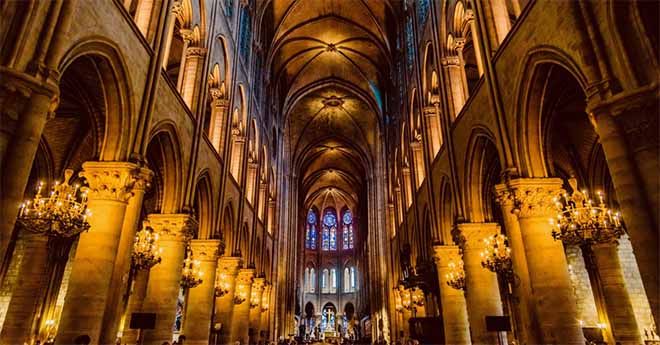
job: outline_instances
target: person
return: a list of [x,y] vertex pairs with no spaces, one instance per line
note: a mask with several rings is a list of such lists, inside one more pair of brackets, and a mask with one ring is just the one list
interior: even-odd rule
[[74,344],[79,345],[90,345],[91,341],[91,339],[89,335],[85,334],[84,335],[80,335],[75,338],[74,340]]

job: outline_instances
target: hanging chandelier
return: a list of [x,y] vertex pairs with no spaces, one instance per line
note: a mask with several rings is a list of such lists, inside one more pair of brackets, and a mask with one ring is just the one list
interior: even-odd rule
[[88,219],[91,215],[91,211],[86,207],[87,203],[87,192],[79,193],[80,185],[70,186],[69,181],[73,174],[73,170],[67,168],[63,184],[56,182],[48,196],[42,195],[44,183],[40,182],[35,195],[32,200],[28,200],[21,205],[18,217],[16,222],[23,228],[29,231],[42,234],[47,236],[64,238],[68,237],[72,237],[91,228]]
[[158,243],[159,236],[149,225],[148,221],[144,221],[142,229],[138,232],[136,234],[134,247],[131,259],[132,259],[132,267],[136,270],[148,270],[157,264],[161,262],[162,249]]
[[250,302],[250,309],[254,309],[260,306],[258,295],[258,293],[257,292],[253,290],[251,293]]
[[505,277],[510,277],[513,273],[512,269],[511,250],[508,246],[508,240],[506,236],[500,234],[496,234],[484,239],[485,249],[480,253],[482,266],[487,269],[493,272],[501,275]]
[[448,263],[449,271],[445,276],[447,285],[457,290],[465,290],[465,275],[462,260],[457,263],[452,261]]
[[247,292],[243,289],[246,289],[244,287],[239,289],[238,290],[237,292],[234,296],[233,300],[234,304],[239,305],[245,302],[247,298]]
[[412,288],[410,293],[411,297],[412,304],[419,307],[424,306],[424,294],[423,290],[415,287],[413,288]]
[[184,259],[183,268],[181,282],[181,286],[185,289],[190,289],[200,285],[203,281],[202,279],[203,273],[200,269],[200,263],[198,260],[194,260],[192,251],[188,245],[187,250],[185,261]]
[[218,275],[218,277],[216,282],[215,291],[215,296],[217,297],[221,297],[228,293],[231,285],[229,284],[227,273],[223,272]]
[[610,242],[616,240],[625,233],[621,223],[621,217],[619,212],[614,212],[605,205],[603,192],[597,192],[598,201],[595,201],[590,198],[586,190],[579,191],[577,187],[577,182],[575,178],[567,180],[573,191],[571,195],[565,194],[561,197],[554,200],[558,213],[555,219],[550,219],[550,224],[553,226],[552,235],[555,240],[561,240],[567,244],[574,244],[579,245]]
[[262,296],[262,300],[261,309],[262,312],[266,312],[269,308],[269,299],[267,294],[265,292]]

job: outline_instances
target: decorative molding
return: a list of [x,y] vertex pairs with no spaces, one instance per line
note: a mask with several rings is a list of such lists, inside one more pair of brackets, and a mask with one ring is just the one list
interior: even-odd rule
[[211,261],[215,262],[220,255],[224,252],[224,243],[220,240],[195,240],[190,241],[190,247],[194,254],[195,258],[201,261]]
[[137,164],[125,162],[85,162],[79,176],[85,178],[89,186],[82,189],[87,192],[90,200],[109,200],[121,202],[127,202],[133,194],[132,191],[136,183],[143,188],[149,182],[145,179],[151,179],[150,170],[143,171],[137,168]]
[[508,184],[513,193],[514,201],[514,205],[513,212],[521,218],[534,217],[541,217],[548,218],[553,217],[556,213],[556,198],[565,192],[562,188],[562,180],[558,178],[521,178],[511,180]]
[[255,274],[255,269],[239,269],[238,272],[236,279],[236,285],[238,286],[240,285],[247,286],[252,284],[254,280]]
[[459,246],[441,245],[433,245],[433,258],[438,268],[448,268],[449,262],[455,262],[462,261],[462,257]]
[[461,223],[456,225],[460,233],[464,237],[465,241],[463,248],[464,250],[467,245],[470,249],[481,248],[485,246],[483,239],[491,236],[500,233],[500,226],[496,223]]
[[158,233],[162,241],[172,240],[179,241],[187,241],[191,239],[196,231],[198,226],[197,222],[191,215],[185,214],[150,214],[147,218],[155,232]]
[[206,54],[206,48],[192,46],[187,48],[186,55],[188,57],[204,57]]

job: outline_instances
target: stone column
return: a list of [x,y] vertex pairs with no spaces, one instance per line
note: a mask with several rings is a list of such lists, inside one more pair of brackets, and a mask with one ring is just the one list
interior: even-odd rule
[[180,289],[181,274],[187,241],[191,238],[197,226],[196,221],[188,214],[150,214],[147,218],[155,232],[159,234],[159,243],[163,251],[161,255],[161,263],[153,267],[150,271],[146,297],[143,303],[142,312],[151,313],[156,313],[156,329],[144,331],[144,344],[160,345],[166,341],[171,341],[172,335],[172,329],[175,322],[177,301]]
[[204,345],[209,344],[209,339],[214,305],[216,276],[218,257],[224,250],[221,240],[191,240],[191,246],[195,259],[200,261],[200,269],[203,273],[203,280],[200,285],[188,291],[188,303],[186,310],[184,330],[183,334],[187,337],[185,344],[194,345]]
[[463,89],[463,93],[465,96],[466,102],[470,95],[470,92],[465,68],[466,62],[463,54],[463,50],[465,45],[465,38],[455,38],[455,47],[457,54],[458,59],[460,68],[459,67],[460,79],[460,85]]
[[520,302],[511,304],[514,309],[513,313],[517,324],[517,336],[520,343],[525,344],[535,344],[539,343],[538,336],[538,330],[532,322],[531,313],[534,308],[527,261],[525,253],[525,249],[517,216],[513,213],[514,205],[514,200],[513,195],[505,184],[499,184],[495,186],[495,192],[497,196],[497,200],[500,206],[511,252],[512,267],[517,279],[517,284],[513,284],[514,295]]
[[185,60],[184,69],[179,73],[183,73],[183,79],[181,87],[181,95],[185,102],[193,113],[195,113],[195,107],[197,104],[199,96],[198,90],[201,86],[199,75],[200,75],[206,53],[206,49],[201,47],[188,47],[185,54]]
[[130,344],[137,343],[137,337],[138,335],[137,330],[130,329],[130,322],[132,313],[141,311],[147,291],[147,287],[149,279],[149,270],[141,270],[136,272],[133,282],[131,294],[128,301],[128,304],[123,316],[122,339],[122,343],[127,342]]
[[430,161],[432,162],[439,150],[442,144],[442,135],[439,116],[439,103],[437,102],[432,105],[424,108],[424,113],[426,120],[427,135],[430,146],[429,146],[431,154]]
[[187,61],[188,47],[193,41],[193,31],[190,29],[183,29],[183,28],[178,31],[183,41],[183,46],[180,59],[180,63],[178,73],[177,75],[176,88],[182,96],[182,89]]
[[133,197],[129,199],[124,218],[111,281],[112,288],[109,304],[117,307],[114,311],[109,310],[104,317],[104,327],[101,338],[101,343],[111,343],[115,342],[119,325],[125,304],[122,301],[122,297],[126,294],[128,286],[128,279],[134,242],[140,216],[145,191],[153,176],[153,172],[145,168],[140,168],[135,170],[135,182],[133,186],[132,193]]
[[253,331],[249,337],[249,344],[256,344],[259,339],[259,334],[261,318],[261,300],[264,290],[265,278],[261,277],[254,278],[251,294],[250,300],[249,323],[249,328]]
[[[175,26],[178,14],[180,14],[183,9],[180,1],[175,0],[172,5],[172,13],[170,16],[170,21],[168,24],[168,32],[164,33],[167,37],[167,40],[165,42],[162,66],[164,70],[167,70],[170,50],[173,37],[174,36]],[[141,24],[138,24],[138,26],[145,36],[148,34],[149,23],[142,22],[140,19]],[[146,28],[147,31],[143,31],[141,25]],[[136,23],[138,20],[136,16]],[[149,4],[145,4],[146,7]],[[152,0],[146,0],[149,1],[154,1]],[[148,15],[151,16],[151,14]],[[150,22],[150,16],[149,19]]]
[[498,282],[496,274],[490,271],[482,266],[480,253],[484,250],[485,246],[483,239],[501,232],[497,223],[464,223],[456,225],[464,238],[463,249],[463,256],[466,285],[466,298],[468,315],[473,342],[477,344],[498,344],[498,333],[486,331],[485,316],[502,316],[503,312]]
[[[260,323],[258,331],[259,331],[259,339],[264,340],[268,340],[267,335],[269,331],[269,322],[270,302],[270,298],[272,289],[272,285],[269,283],[267,281],[262,294],[261,304],[259,308],[260,312]],[[261,332],[264,332],[264,338],[261,337]],[[265,310],[261,309],[265,306],[268,308]]]
[[660,161],[658,127],[658,84],[618,94],[610,99],[589,105],[587,111],[599,137],[616,192],[617,197],[635,255],[656,324],[656,328],[660,330],[660,289],[658,277],[660,276],[660,261],[657,244],[660,240],[658,234],[658,213],[660,198],[660,182],[656,175],[660,167]]
[[462,260],[460,256],[458,246],[434,245],[434,257],[437,267],[439,286],[445,337],[445,344],[471,344],[470,335],[470,325],[468,319],[467,309],[465,296],[463,290],[457,290],[447,285],[446,275],[450,272],[449,262],[458,262]]
[[26,186],[44,127],[49,116],[52,116],[57,103],[58,89],[54,82],[41,80],[29,75],[0,67],[0,78],[2,82],[0,86],[0,116],[2,120],[0,127],[0,191],[0,265],[0,282],[4,276],[3,263],[21,203],[23,199]]
[[245,136],[240,133],[240,130],[236,129],[232,129],[232,133],[235,137],[233,141],[231,158],[231,173],[237,182],[239,182],[241,177],[241,172],[244,147],[246,140]]
[[138,28],[145,38],[148,38],[148,36],[152,15],[153,14],[154,0],[140,0],[137,7],[134,20]]
[[459,56],[447,56],[441,61],[446,78],[449,82],[450,96],[451,101],[450,105],[453,112],[451,118],[452,120],[456,118],[463,107],[468,97],[464,85],[464,74],[462,71],[461,61]]
[[250,309],[250,302],[251,290],[255,273],[255,269],[240,269],[237,274],[234,298],[234,305],[232,317],[231,331],[230,335],[231,343],[238,342],[242,344],[248,344],[249,313]]
[[117,308],[116,301],[112,301],[113,290],[121,287],[112,285],[112,279],[127,203],[132,194],[131,191],[137,178],[135,164],[124,162],[86,162],[80,175],[85,178],[89,185],[88,200],[88,208],[92,214],[89,220],[91,227],[89,231],[81,233],[77,248],[57,336],[57,343],[73,343],[76,337],[83,334],[89,335],[93,343],[101,343],[101,331],[109,326],[103,323],[106,312],[114,312]]
[[567,263],[562,243],[553,239],[551,233],[552,228],[549,224],[549,219],[557,215],[554,199],[562,193],[562,180],[555,178],[521,178],[512,180],[508,184],[514,193],[515,213],[517,214],[526,255],[533,298],[535,303],[532,317],[536,320],[540,329],[539,339],[540,343],[584,344],[584,339],[577,318],[577,307],[569,275]]
[[622,269],[617,250],[617,243],[603,243],[601,244],[596,244],[591,247],[599,277],[608,318],[615,341],[624,345],[642,344],[643,343],[631,301],[625,283]]
[[225,133],[224,127],[227,114],[228,102],[225,98],[224,89],[222,88],[210,88],[211,104],[211,115],[209,133],[209,137],[213,146],[222,157],[223,153]]
[[481,50],[481,46],[479,43],[479,33],[477,29],[477,24],[475,16],[473,11],[469,9],[466,12],[466,18],[471,29],[471,32],[475,56],[477,64],[479,76],[483,76],[484,72],[484,67],[483,56]]
[[214,320],[214,328],[217,324],[220,328],[220,332],[218,340],[218,344],[230,344],[230,339],[232,323],[232,317],[234,306],[233,298],[234,299],[236,280],[239,268],[242,264],[242,259],[239,257],[221,257],[218,262],[218,269],[217,273],[216,286],[227,291],[221,296],[216,296]]
[[40,234],[31,233],[21,229],[18,241],[22,241],[24,248],[23,258],[20,263],[18,277],[13,289],[11,299],[8,305],[4,323],[1,328],[0,339],[0,344],[19,344],[32,341],[34,321],[43,298],[45,287],[47,286],[49,269],[48,237]]

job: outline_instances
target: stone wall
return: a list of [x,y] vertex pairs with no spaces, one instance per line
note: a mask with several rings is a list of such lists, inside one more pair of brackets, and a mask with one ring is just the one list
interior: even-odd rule
[[583,327],[597,327],[599,320],[592,288],[585,262],[581,249],[577,246],[565,246],[567,260],[569,267],[569,273],[576,297],[578,316],[583,323]]

